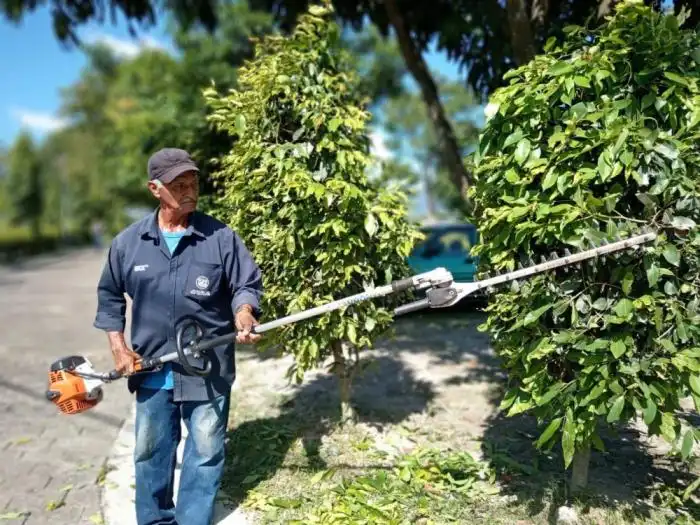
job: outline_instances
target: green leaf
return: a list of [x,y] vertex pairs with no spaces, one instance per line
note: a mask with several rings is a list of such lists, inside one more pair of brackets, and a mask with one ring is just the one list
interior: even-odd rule
[[698,476],[685,490],[683,494],[683,500],[688,500],[693,493],[699,488],[700,488],[700,476]]
[[574,80],[575,84],[581,87],[588,88],[591,86],[590,81],[587,77],[579,75],[575,75]]
[[679,266],[680,262],[680,253],[674,245],[670,244],[665,247],[663,254],[664,258],[671,264],[675,266]]
[[643,413],[643,419],[646,425],[650,425],[654,420],[656,416],[657,412],[657,406],[651,398],[647,397],[646,400],[646,404]]
[[615,312],[619,317],[624,318],[628,317],[634,310],[634,302],[626,298],[619,301],[616,305],[614,309]]
[[681,448],[681,454],[683,459],[687,459],[692,451],[693,446],[695,441],[694,432],[692,429],[689,429],[685,432]]
[[654,262],[647,270],[647,277],[650,288],[651,287],[655,286],[658,281],[660,277],[660,271],[657,265]]
[[365,329],[369,332],[370,332],[375,328],[376,324],[376,322],[374,318],[370,317],[368,317],[365,322]]
[[626,295],[630,294],[634,280],[634,275],[631,271],[627,271],[623,279],[622,284],[623,293]]
[[672,443],[676,440],[676,423],[675,419],[672,414],[664,412],[661,415],[661,421],[660,428],[661,434],[667,442]]
[[338,118],[334,118],[329,121],[328,126],[328,127],[330,131],[336,131],[341,124],[342,124],[342,120]]
[[668,79],[675,83],[679,84],[685,87],[690,87],[689,82],[682,76],[676,73],[669,71],[664,71],[664,76]]
[[619,395],[615,400],[607,416],[606,420],[608,423],[612,423],[618,421],[623,410],[625,403],[625,399],[624,395]]
[[614,357],[618,360],[626,351],[626,346],[623,340],[617,339],[611,343],[610,349]]
[[556,184],[558,179],[558,173],[553,169],[548,172],[543,181],[543,186],[542,184],[543,189],[548,189]]
[[664,291],[667,295],[672,296],[677,294],[678,292],[677,288],[673,282],[669,280],[664,283]]
[[574,70],[573,66],[569,63],[561,61],[559,61],[549,68],[548,73],[554,76],[559,76],[567,74]]
[[596,449],[601,452],[605,452],[605,447],[603,442],[599,435],[595,432],[591,437],[591,442],[595,449]]
[[235,124],[236,130],[239,135],[243,135],[245,133],[246,127],[246,119],[244,115],[242,114],[238,114],[235,118]]
[[532,311],[527,313],[523,322],[524,326],[530,325],[540,318],[542,314],[543,314],[547,311],[552,308],[552,304],[547,304]]
[[545,394],[537,401],[537,406],[542,406],[546,405],[560,393],[564,388],[567,384],[560,382],[549,388]]
[[513,144],[517,143],[519,141],[523,138],[523,133],[521,129],[519,128],[509,135],[504,142],[503,147],[503,149],[507,148]]
[[670,224],[676,229],[683,231],[687,231],[692,229],[696,227],[696,222],[690,218],[679,216],[674,216]]
[[523,165],[528,158],[530,153],[531,147],[530,141],[525,138],[519,141],[516,147],[514,155],[514,159],[519,165]]
[[694,392],[698,395],[700,396],[700,375],[695,374],[691,374],[689,378],[689,385]]
[[10,512],[6,513],[0,514],[0,520],[11,520],[20,519],[26,516],[26,513],[13,512]]
[[518,391],[519,389],[515,388],[508,391],[505,395],[499,406],[499,410],[504,410],[508,408],[513,404],[517,397]]
[[376,219],[373,213],[368,213],[365,219],[364,227],[368,234],[372,237],[376,232],[378,228],[378,224]]
[[593,304],[593,308],[599,311],[603,311],[607,309],[608,303],[607,299],[601,297],[596,300]]
[[552,437],[560,427],[563,419],[562,417],[557,417],[550,422],[539,438],[536,442],[536,447],[540,448],[546,444]]
[[268,503],[273,506],[281,508],[296,508],[300,507],[303,503],[302,499],[296,498],[291,498],[273,497],[268,500]]
[[575,424],[573,420],[573,413],[570,408],[566,410],[566,420],[563,429],[561,442],[565,467],[568,468],[572,461],[575,449]]
[[347,324],[346,331],[348,339],[351,343],[356,344],[357,342],[357,335],[355,326],[351,322]]

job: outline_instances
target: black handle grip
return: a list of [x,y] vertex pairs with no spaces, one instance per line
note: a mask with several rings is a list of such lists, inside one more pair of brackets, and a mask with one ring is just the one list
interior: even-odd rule
[[203,330],[200,324],[193,320],[189,320],[181,325],[177,330],[176,335],[176,350],[178,354],[178,361],[189,374],[201,377],[207,376],[211,373],[212,367],[212,362],[205,352],[200,355],[204,364],[203,368],[195,367],[184,352],[186,347],[183,339],[186,330],[190,328],[194,328],[196,333],[195,338],[188,344],[193,344],[193,347],[197,347],[198,343],[201,339],[203,335]]
[[414,286],[413,278],[407,278],[405,279],[397,280],[392,282],[391,285],[394,292],[400,292],[409,290],[413,289],[415,285]]
[[112,370],[105,375],[107,375],[107,379],[111,381],[116,380],[122,377],[122,374],[115,369]]

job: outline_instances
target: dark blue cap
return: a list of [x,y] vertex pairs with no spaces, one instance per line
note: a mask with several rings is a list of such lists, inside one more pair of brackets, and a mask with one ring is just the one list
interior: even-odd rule
[[167,184],[183,173],[190,171],[199,172],[199,169],[186,151],[181,149],[173,148],[163,148],[152,155],[148,162],[148,171],[149,179],[153,180],[157,179]]

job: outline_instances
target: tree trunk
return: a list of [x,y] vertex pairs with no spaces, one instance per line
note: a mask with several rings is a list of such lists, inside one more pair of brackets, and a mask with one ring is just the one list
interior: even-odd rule
[[441,103],[437,86],[420,52],[417,48],[408,30],[405,26],[403,18],[395,0],[383,0],[388,18],[395,31],[403,57],[409,70],[421,89],[422,96],[428,108],[428,114],[435,131],[443,158],[451,176],[451,180],[461,196],[466,200],[466,191],[472,183],[471,179],[463,163],[462,156],[453,129]]
[[337,377],[339,382],[340,412],[340,421],[341,425],[347,422],[355,420],[356,415],[354,410],[351,405],[352,381],[354,372],[354,368],[344,354],[342,341],[334,341],[331,346],[334,362],[333,370]]
[[542,26],[545,24],[547,14],[549,10],[549,0],[533,0],[532,5],[532,13],[531,17],[532,21],[537,23]]
[[[512,47],[516,65],[520,66],[530,61],[535,55],[535,47],[532,28],[527,12],[526,0],[507,0],[506,5]],[[544,19],[546,13],[538,11],[537,15]],[[544,9],[544,4],[539,3],[538,10]]]
[[38,241],[41,237],[41,221],[39,217],[32,217],[31,222],[31,233],[33,241]]
[[[598,7],[597,16],[598,19],[602,18],[610,14],[612,10],[614,4],[616,3],[615,0],[601,0]],[[659,9],[660,5],[654,7]]]
[[588,483],[588,474],[591,450],[589,445],[587,447],[576,452],[574,455],[572,463],[572,470],[570,486],[571,493],[575,494],[586,488]]
[[423,173],[421,177],[426,200],[426,208],[428,217],[431,222],[435,220],[436,214],[434,199],[431,191],[428,174],[431,171],[429,167],[424,165],[423,168]]

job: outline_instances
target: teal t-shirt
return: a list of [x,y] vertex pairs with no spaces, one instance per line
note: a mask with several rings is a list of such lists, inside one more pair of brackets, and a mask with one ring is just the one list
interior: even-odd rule
[[[174,389],[173,376],[170,364],[166,362],[160,371],[146,374],[141,385],[142,387],[154,389]],[[186,231],[172,232],[167,232],[160,230],[163,236],[169,249],[171,254],[173,253]]]

